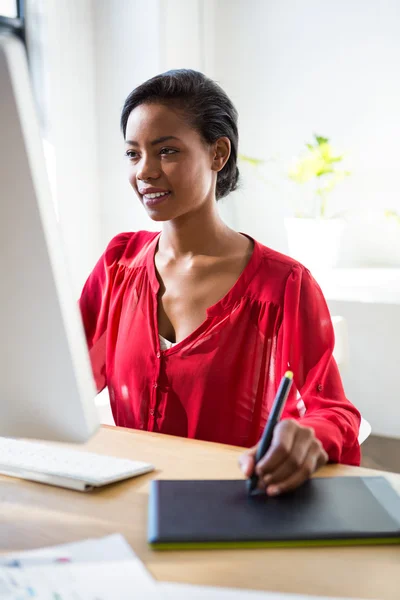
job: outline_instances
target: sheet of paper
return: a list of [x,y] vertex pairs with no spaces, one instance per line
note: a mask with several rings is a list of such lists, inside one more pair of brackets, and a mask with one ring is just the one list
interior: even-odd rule
[[26,551],[8,554],[5,556],[0,556],[0,565],[7,563],[12,559],[28,563],[29,559],[35,562],[35,559],[47,560],[50,562],[65,558],[69,559],[73,562],[85,562],[110,561],[128,560],[136,556],[131,548],[122,535],[118,534],[114,534],[100,538],[92,538],[76,542]]
[[162,599],[162,591],[155,583],[150,576],[144,578],[142,564],[137,559],[127,561],[92,563],[49,565],[26,567],[0,567],[0,600],[7,600],[72,600],[114,600],[118,598],[156,600]]
[[162,598],[162,591],[121,534],[114,534],[101,538],[92,538],[72,543],[9,554],[0,557],[0,600],[23,600],[27,599],[44,600],[113,600],[117,598],[156,600]]
[[261,600],[346,600],[345,598],[333,597],[308,596],[293,594],[287,594],[276,592],[267,592],[228,588],[221,588],[172,583],[160,583],[159,586],[162,590],[164,600]]

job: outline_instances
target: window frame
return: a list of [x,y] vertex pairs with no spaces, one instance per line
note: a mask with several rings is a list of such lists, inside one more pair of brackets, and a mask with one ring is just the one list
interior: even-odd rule
[[24,44],[26,44],[25,19],[25,0],[16,0],[17,12],[17,17],[13,18],[2,16],[0,14],[0,31],[7,31],[15,35],[21,39]]

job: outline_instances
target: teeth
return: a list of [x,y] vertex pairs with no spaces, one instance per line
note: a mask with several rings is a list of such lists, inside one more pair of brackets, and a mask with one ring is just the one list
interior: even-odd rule
[[170,192],[159,192],[155,193],[145,194],[145,197],[151,199],[160,197],[165,195],[169,193]]

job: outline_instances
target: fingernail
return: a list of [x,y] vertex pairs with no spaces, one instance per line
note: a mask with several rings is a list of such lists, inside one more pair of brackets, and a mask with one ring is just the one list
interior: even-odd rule
[[272,486],[267,487],[267,491],[266,489],[268,495],[273,496],[278,495],[280,492],[280,490],[278,486],[270,485]]

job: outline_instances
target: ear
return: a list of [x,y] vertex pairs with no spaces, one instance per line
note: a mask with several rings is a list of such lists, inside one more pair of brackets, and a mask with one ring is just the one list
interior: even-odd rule
[[212,151],[212,170],[217,172],[221,171],[227,162],[229,158],[231,151],[231,143],[228,137],[221,137],[213,144]]

